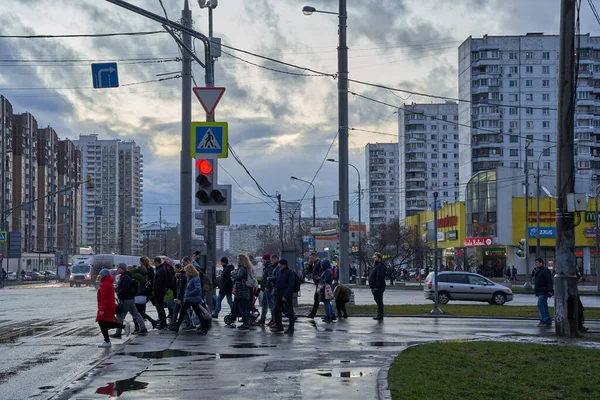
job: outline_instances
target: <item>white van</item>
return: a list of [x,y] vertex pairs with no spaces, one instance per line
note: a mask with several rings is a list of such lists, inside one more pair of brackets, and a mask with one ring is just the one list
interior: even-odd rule
[[92,272],[94,277],[103,269],[115,269],[119,263],[124,263],[128,265],[140,265],[140,256],[117,255],[113,254],[99,254],[93,256],[93,262],[92,260],[93,270]]

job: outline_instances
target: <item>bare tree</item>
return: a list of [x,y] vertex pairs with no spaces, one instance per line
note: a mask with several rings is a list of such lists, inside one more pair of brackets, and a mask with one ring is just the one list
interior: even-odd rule
[[368,242],[366,246],[367,253],[360,256],[368,259],[374,252],[379,252],[390,261],[392,265],[404,265],[414,260],[415,255],[417,248],[417,232],[411,227],[405,226],[401,226],[398,219],[386,223],[372,228],[368,236]]

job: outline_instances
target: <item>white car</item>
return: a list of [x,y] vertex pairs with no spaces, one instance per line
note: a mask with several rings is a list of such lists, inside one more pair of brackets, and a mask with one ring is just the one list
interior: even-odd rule
[[[488,302],[489,304],[502,305],[508,301],[512,301],[514,297],[512,290],[505,286],[496,283],[476,273],[444,271],[437,274],[438,290],[438,300],[440,304],[446,304],[451,300],[474,301]],[[424,288],[424,295],[426,299],[434,300],[434,273],[432,272],[427,276]]]

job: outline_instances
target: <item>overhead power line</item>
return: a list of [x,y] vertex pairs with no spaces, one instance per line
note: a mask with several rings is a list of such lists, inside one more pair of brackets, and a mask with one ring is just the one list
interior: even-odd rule
[[62,38],[78,38],[101,37],[130,36],[139,36],[159,34],[166,33],[163,31],[148,31],[146,32],[127,32],[113,33],[91,34],[75,34],[53,35],[0,35],[0,38],[29,39],[39,39]]

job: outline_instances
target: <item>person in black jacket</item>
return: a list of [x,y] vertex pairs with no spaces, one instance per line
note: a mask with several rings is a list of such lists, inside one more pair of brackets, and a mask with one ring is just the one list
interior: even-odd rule
[[231,310],[233,310],[233,301],[232,296],[233,286],[233,282],[231,278],[231,273],[234,269],[233,265],[229,264],[229,261],[227,257],[221,257],[221,263],[223,267],[223,270],[220,277],[219,288],[220,288],[218,297],[216,302],[216,306],[213,311],[212,318],[217,318],[220,312],[223,299],[227,298],[227,302]]
[[[118,323],[122,324],[128,312],[137,322],[137,325],[140,329],[139,334],[145,334],[148,332],[143,319],[136,307],[134,299],[138,291],[138,286],[137,281],[133,279],[131,272],[127,271],[127,264],[123,263],[118,263],[117,270],[120,275],[119,283],[116,292],[120,302],[123,307],[123,312],[117,315],[116,318]],[[121,338],[121,330],[119,327],[114,334],[110,336],[114,338]]]
[[170,285],[170,279],[167,270],[160,257],[154,257],[155,271],[153,282],[153,294],[154,302],[159,318],[159,324],[157,325],[157,329],[163,329],[167,328],[164,298],[167,291]]
[[315,285],[315,292],[313,302],[313,306],[310,312],[307,316],[309,318],[315,318],[317,312],[320,304],[320,294],[317,288],[320,282],[320,277],[322,273],[321,266],[321,262],[318,257],[316,253],[311,253],[309,260],[309,268],[312,267],[312,271],[313,281]]
[[275,317],[275,326],[271,328],[272,332],[280,332],[284,331],[282,323],[282,311],[289,320],[288,329],[284,332],[290,334],[294,332],[295,317],[293,307],[293,291],[296,273],[288,268],[288,261],[284,258],[279,261],[280,273],[276,285],[275,308],[274,307]]
[[383,262],[381,253],[375,253],[373,257],[374,265],[369,274],[368,282],[377,306],[377,315],[372,319],[379,320],[383,320],[384,316],[384,311],[383,296],[386,286],[385,280],[387,267]]
[[[175,269],[176,290],[174,293],[174,307],[173,316],[172,320],[171,327],[174,326],[179,316],[179,313],[182,308],[184,300],[185,291],[187,283],[187,277],[185,273],[181,264],[176,264],[174,269]],[[186,318],[188,325],[191,325],[188,318]]]
[[540,258],[535,259],[534,278],[534,295],[538,298],[537,305],[540,316],[540,321],[539,326],[552,326],[552,318],[549,311],[548,304],[548,298],[552,297],[554,294],[552,273],[548,268],[544,266],[544,261]]

